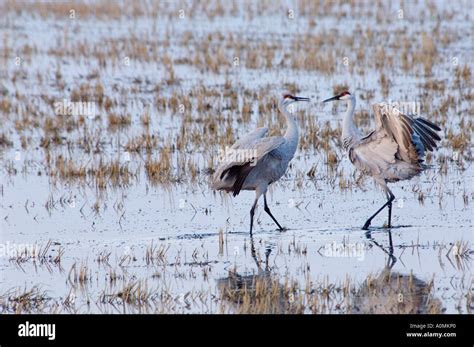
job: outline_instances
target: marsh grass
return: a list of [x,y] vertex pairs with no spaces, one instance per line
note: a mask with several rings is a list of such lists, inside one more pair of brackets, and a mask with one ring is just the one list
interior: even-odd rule
[[42,313],[49,299],[47,292],[42,289],[39,285],[35,285],[29,289],[20,287],[11,289],[0,295],[0,306],[2,312],[19,314],[24,313]]

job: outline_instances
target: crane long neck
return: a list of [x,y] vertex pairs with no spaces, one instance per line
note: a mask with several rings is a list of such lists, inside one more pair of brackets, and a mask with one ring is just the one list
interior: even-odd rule
[[346,149],[355,142],[359,137],[359,131],[355,124],[354,119],[354,114],[356,102],[355,98],[349,98],[347,101],[347,105],[348,107],[343,121],[342,136],[343,144]]
[[285,137],[289,151],[289,153],[292,157],[296,151],[298,144],[299,136],[299,132],[297,123],[294,116],[290,113],[286,106],[279,105],[280,112],[282,112],[286,119],[287,127],[284,137]]

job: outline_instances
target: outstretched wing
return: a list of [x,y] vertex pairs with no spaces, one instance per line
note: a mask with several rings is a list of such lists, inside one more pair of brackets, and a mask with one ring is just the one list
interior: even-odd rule
[[[213,184],[215,187],[221,185],[223,189],[232,191],[234,196],[238,195],[248,175],[257,165],[261,161],[271,152],[281,146],[286,140],[280,136],[274,136],[275,137],[258,138],[252,141],[248,141],[240,144],[239,148],[233,148],[234,152],[228,153],[231,155],[223,157],[223,161],[216,172]],[[225,184],[227,181],[228,185]]]
[[[349,154],[350,160],[358,167],[364,171],[368,171],[374,174],[382,175],[388,179],[393,180],[409,177],[415,174],[421,170],[421,164],[426,150],[431,151],[437,147],[436,142],[441,139],[435,132],[441,130],[438,126],[420,117],[416,118],[410,115],[403,114],[397,109],[386,104],[373,104],[373,108],[375,116],[376,128],[372,133],[362,139],[354,146],[350,149]],[[398,161],[401,161],[400,167],[390,166]],[[403,166],[405,172],[397,171]]]
[[438,126],[421,117],[416,117],[404,114],[394,107],[383,103],[372,105],[376,119],[376,123],[380,125],[377,131],[384,131],[395,140],[398,146],[397,155],[402,161],[413,163],[423,161],[424,157],[425,151],[432,151],[437,148],[436,142],[441,140],[439,136],[436,132],[441,130]]

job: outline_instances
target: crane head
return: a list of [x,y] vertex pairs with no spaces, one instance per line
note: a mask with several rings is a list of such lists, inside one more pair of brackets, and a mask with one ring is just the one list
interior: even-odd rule
[[353,97],[348,91],[344,91],[339,94],[335,96],[330,98],[323,101],[324,103],[328,102],[341,100],[345,100],[349,99]]
[[283,96],[282,100],[283,104],[288,105],[295,102],[302,101],[310,101],[310,99],[306,97],[302,97],[291,95],[293,94],[285,93]]

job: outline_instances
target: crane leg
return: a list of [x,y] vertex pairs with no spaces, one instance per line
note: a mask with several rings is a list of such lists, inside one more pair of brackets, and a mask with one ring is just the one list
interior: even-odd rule
[[266,196],[266,192],[264,195],[264,209],[266,213],[270,216],[277,225],[281,231],[285,229],[283,228],[272,214],[268,206]]
[[384,208],[388,206],[389,212],[389,216],[388,227],[391,227],[391,215],[392,201],[396,198],[390,190],[387,191],[388,197],[388,201],[367,220],[364,225],[362,229],[366,231],[369,227],[373,218],[379,214]]
[[255,210],[258,200],[259,197],[257,196],[252,207],[250,211],[250,235],[252,235],[253,228],[253,224],[254,218]]
[[391,228],[391,224],[392,208],[392,200],[393,199],[389,200],[388,209],[388,228]]

